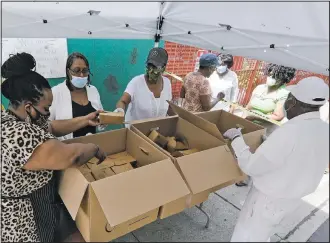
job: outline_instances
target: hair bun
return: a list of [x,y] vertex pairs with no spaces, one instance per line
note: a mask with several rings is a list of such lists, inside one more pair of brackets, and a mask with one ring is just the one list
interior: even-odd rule
[[1,76],[6,79],[8,79],[16,76],[20,76],[31,72],[36,66],[36,62],[34,58],[31,54],[23,52],[24,53],[18,53],[14,55],[11,55],[4,63],[1,67]]

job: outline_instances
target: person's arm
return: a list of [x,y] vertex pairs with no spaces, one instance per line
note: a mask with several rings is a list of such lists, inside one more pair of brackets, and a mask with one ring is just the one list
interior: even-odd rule
[[202,106],[203,111],[208,111],[212,109],[220,100],[217,96],[217,98],[213,98],[212,95],[211,87],[208,79],[204,78],[204,79],[200,81],[199,96],[200,101]]
[[27,170],[62,170],[74,166],[78,167],[84,164],[94,157],[94,156],[99,158],[103,156],[103,152],[100,151],[98,146],[91,144],[82,144],[78,143],[70,144],[65,144],[55,139],[50,139],[38,146],[34,151],[23,168]]
[[[240,167],[244,173],[250,176],[256,176],[263,175],[269,172],[277,169],[282,166],[285,161],[281,158],[284,156],[281,156],[275,160],[269,159],[270,157],[266,155],[263,151],[267,151],[267,149],[263,148],[264,144],[268,143],[268,141],[261,145],[258,149],[254,154],[250,152],[250,147],[246,145],[245,141],[242,137],[238,137],[232,141],[231,145],[234,150]],[[273,151],[270,153],[274,154],[275,146],[273,146]],[[261,149],[262,151],[257,151]]]
[[[168,92],[167,96],[167,100],[172,101],[173,98],[172,93],[172,88],[171,81],[167,79],[166,81],[168,86],[167,90]],[[168,108],[167,114],[168,116],[172,116],[176,115],[170,105]]]
[[238,96],[239,92],[238,79],[236,74],[234,73],[235,75],[235,79],[233,81],[233,85],[231,89],[231,93],[230,100],[233,104],[233,105],[230,106],[230,113],[233,113],[235,109],[235,105],[234,104],[237,103]]
[[122,109],[122,111],[125,111],[127,107],[130,103],[131,101],[131,97],[129,93],[124,92],[122,96],[119,101],[118,101],[116,105],[116,109]]
[[186,94],[184,85],[183,83],[181,90],[180,91],[180,98],[183,98],[181,99],[185,98],[185,92]]
[[238,163],[243,172],[248,175],[253,176],[263,175],[271,171],[273,171],[281,167],[286,160],[285,159],[292,150],[294,146],[294,141],[290,140],[282,143],[276,143],[276,141],[284,141],[287,131],[280,133],[274,134],[270,142],[264,135],[262,138],[263,142],[256,151],[255,153],[251,153],[250,148],[245,142],[242,136],[241,129],[232,128],[228,130],[224,133],[224,136],[232,141],[231,144],[237,158]]
[[218,98],[212,98],[212,96],[210,95],[201,95],[200,97],[200,101],[202,105],[203,111],[208,111],[212,109],[221,99],[217,97]]
[[284,117],[285,113],[284,115],[283,107],[285,102],[285,100],[281,100],[277,102],[276,107],[273,113],[268,116],[271,119],[277,121],[281,121]]
[[128,84],[125,91],[124,92],[122,96],[119,101],[118,101],[116,105],[116,109],[115,111],[125,112],[125,111],[130,103],[133,101],[134,97],[136,82],[140,81],[139,80],[138,78],[133,78]]
[[98,114],[103,111],[97,111],[92,113],[91,113],[86,116],[78,117],[72,119],[62,120],[54,120],[50,122],[50,131],[54,136],[59,137],[64,136],[80,129],[89,125],[90,126],[98,126],[99,124],[98,119],[97,121]]

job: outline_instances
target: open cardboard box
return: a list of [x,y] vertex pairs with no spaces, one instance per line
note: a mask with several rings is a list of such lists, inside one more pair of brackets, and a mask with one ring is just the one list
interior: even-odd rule
[[[223,136],[223,135],[228,129],[242,127],[242,132],[244,140],[250,148],[251,152],[255,152],[256,149],[261,145],[262,141],[262,135],[266,134],[266,129],[262,126],[230,113],[222,110],[217,110],[213,111],[197,113],[194,115],[203,119],[203,121],[196,119],[193,120],[193,124],[194,124],[205,131],[222,140],[226,141]],[[187,116],[195,116],[191,113],[187,115],[188,112],[177,106],[173,105],[172,106],[176,113],[183,113]]]
[[[187,207],[191,207],[207,200],[210,193],[224,187],[232,184],[245,178],[245,176],[239,168],[231,152],[225,142],[220,140],[197,127],[181,117],[175,116],[171,117],[144,121],[135,121],[131,126],[131,130],[138,134],[172,159],[185,180],[191,191],[191,195],[187,201]],[[190,148],[196,148],[201,151],[186,156],[175,158],[168,152],[159,146],[150,139],[148,137],[150,130],[158,127],[158,132],[164,136],[171,136],[180,135],[184,136],[187,140]]]
[[75,221],[78,228],[86,241],[91,242],[103,242],[110,241],[128,233],[154,221],[158,218],[163,218],[181,212],[185,208],[187,198],[190,192],[187,186],[176,168],[168,157],[146,141],[128,129],[122,129],[88,136],[65,141],[65,143],[93,143],[98,145],[108,155],[126,151],[137,160],[138,168],[118,174],[99,180],[93,182],[89,182],[80,171],[79,168],[70,168],[62,172],[59,189],[59,193],[71,216]]

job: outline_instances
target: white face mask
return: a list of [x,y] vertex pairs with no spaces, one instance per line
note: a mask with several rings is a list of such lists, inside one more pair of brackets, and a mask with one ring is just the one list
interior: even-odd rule
[[227,71],[227,66],[226,65],[222,65],[217,67],[217,72],[221,74]]
[[84,88],[86,85],[88,81],[88,77],[80,77],[72,76],[72,78],[71,82],[74,87],[79,88]]
[[267,84],[269,86],[274,86],[276,84],[276,80],[275,79],[271,77],[267,77],[266,85]]

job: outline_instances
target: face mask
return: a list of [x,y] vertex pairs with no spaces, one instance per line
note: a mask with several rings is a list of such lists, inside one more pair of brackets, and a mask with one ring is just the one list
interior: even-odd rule
[[276,80],[275,79],[271,77],[267,77],[266,84],[270,87],[275,85],[276,84]]
[[227,66],[226,65],[222,65],[217,67],[217,72],[221,74],[227,71]]
[[159,79],[159,78],[162,74],[164,70],[164,68],[153,68],[149,67],[146,69],[146,73],[148,77],[148,81],[151,83],[156,84]]
[[29,119],[28,117],[28,122],[32,123],[33,124],[37,125],[42,128],[47,128],[48,130],[48,120],[50,116],[50,115],[48,112],[46,115],[41,113],[40,111],[33,106],[32,106],[35,110],[37,114],[37,117],[35,118],[33,118],[31,114],[28,112],[27,112]]
[[74,87],[79,88],[84,88],[86,85],[88,81],[88,77],[80,77],[72,76],[71,82]]

